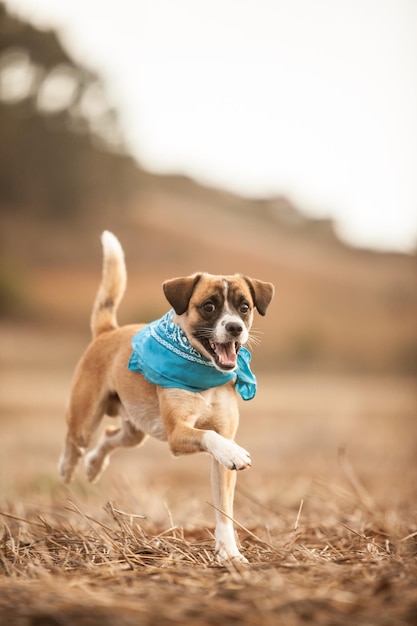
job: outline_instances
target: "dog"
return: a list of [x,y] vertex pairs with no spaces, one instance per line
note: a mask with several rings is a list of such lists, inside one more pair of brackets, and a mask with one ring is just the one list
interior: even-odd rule
[[[244,346],[248,341],[255,308],[263,317],[274,295],[273,284],[240,275],[222,276],[199,272],[186,277],[174,278],[163,283],[163,290],[172,310],[158,323],[118,326],[116,313],[126,287],[126,271],[123,250],[117,238],[107,230],[101,236],[103,248],[103,274],[91,317],[92,340],[75,369],[66,415],[67,433],[63,451],[59,461],[59,473],[67,484],[72,478],[78,462],[83,455],[87,477],[91,481],[98,480],[108,463],[110,455],[119,447],[139,446],[149,436],[167,442],[174,456],[207,451],[212,457],[211,478],[216,515],[215,538],[215,552],[219,562],[233,559],[240,562],[248,562],[237,547],[233,524],[233,500],[237,471],[251,467],[251,455],[234,441],[239,419],[237,393],[248,399],[254,395],[254,379],[248,364],[250,356]],[[119,426],[108,427],[94,448],[86,452],[104,415],[121,418]],[[135,352],[134,341],[139,341],[139,348]]]

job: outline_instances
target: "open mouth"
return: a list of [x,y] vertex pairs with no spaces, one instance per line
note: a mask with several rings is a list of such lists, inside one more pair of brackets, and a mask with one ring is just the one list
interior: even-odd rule
[[225,343],[218,343],[208,339],[204,339],[203,344],[206,349],[214,358],[216,363],[221,369],[228,370],[234,369],[237,364],[237,357],[241,344],[237,342],[232,341]]

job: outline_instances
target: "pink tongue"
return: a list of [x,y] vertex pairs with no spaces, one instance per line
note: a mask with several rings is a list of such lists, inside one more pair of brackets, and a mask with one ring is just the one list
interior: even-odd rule
[[226,344],[222,344],[216,343],[216,352],[218,356],[220,363],[224,365],[231,366],[236,365],[237,355],[234,342],[230,342]]

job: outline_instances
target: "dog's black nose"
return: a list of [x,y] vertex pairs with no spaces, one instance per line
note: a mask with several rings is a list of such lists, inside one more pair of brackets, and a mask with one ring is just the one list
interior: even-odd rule
[[228,322],[225,327],[228,333],[229,333],[233,336],[236,337],[242,333],[243,329],[243,328],[241,324],[234,322]]

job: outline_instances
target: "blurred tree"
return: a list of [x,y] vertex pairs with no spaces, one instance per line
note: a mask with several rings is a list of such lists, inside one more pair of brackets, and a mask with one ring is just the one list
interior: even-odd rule
[[7,13],[5,6],[0,2],[0,204],[3,212],[18,212],[40,217],[67,219],[104,202],[122,205],[129,190],[136,187],[139,169],[134,161],[125,154],[115,111],[108,104],[104,87],[99,77],[93,72],[75,62],[64,49],[55,33],[41,30]]

